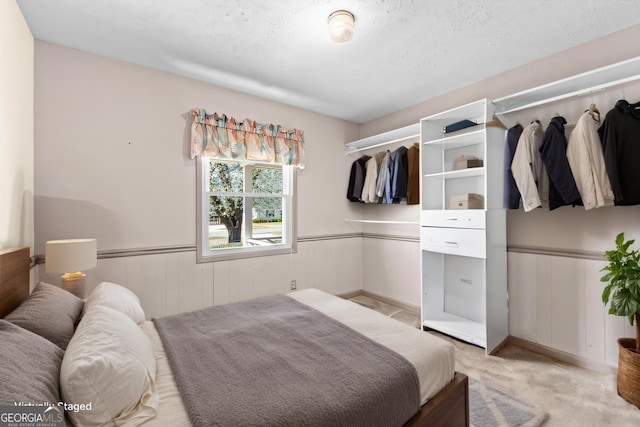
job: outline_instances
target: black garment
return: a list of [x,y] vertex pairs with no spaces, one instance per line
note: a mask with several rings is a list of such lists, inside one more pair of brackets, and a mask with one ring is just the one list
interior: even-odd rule
[[608,112],[603,123],[598,130],[603,149],[605,164],[615,198],[614,205],[633,205],[640,204],[640,104],[630,104],[625,100],[619,100],[613,109]]
[[365,155],[353,162],[351,169],[346,198],[352,202],[361,202],[362,193],[364,181],[366,170],[365,166],[367,161],[371,158]]
[[520,201],[521,196],[516,184],[511,168],[518,141],[523,131],[523,126],[519,123],[518,123],[507,130],[505,137],[505,155],[504,192],[503,207],[506,209],[519,209]]
[[540,149],[541,157],[550,180],[549,193],[549,209],[552,210],[565,205],[582,205],[581,198],[576,184],[566,155],[567,145],[567,141],[564,132],[564,124],[567,123],[564,117],[558,116],[552,118],[545,132]]

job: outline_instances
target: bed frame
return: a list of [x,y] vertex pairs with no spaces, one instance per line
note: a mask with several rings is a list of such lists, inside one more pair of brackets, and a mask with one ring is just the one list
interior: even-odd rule
[[[462,373],[456,372],[452,382],[426,403],[414,417],[405,424],[406,427],[428,426],[433,427],[448,427],[469,426],[469,406],[468,377]],[[29,279],[30,265],[29,248],[24,247],[15,249],[0,250],[0,317],[3,317],[17,307],[29,295]]]

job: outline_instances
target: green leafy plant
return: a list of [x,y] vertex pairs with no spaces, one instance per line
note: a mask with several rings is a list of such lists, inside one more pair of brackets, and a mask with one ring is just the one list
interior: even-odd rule
[[620,233],[615,238],[616,248],[605,252],[605,256],[610,263],[600,271],[607,271],[601,278],[602,282],[608,283],[602,294],[602,300],[605,305],[610,301],[609,314],[628,317],[630,324],[636,326],[636,353],[640,353],[640,251],[629,248],[636,240],[625,241],[624,233]]

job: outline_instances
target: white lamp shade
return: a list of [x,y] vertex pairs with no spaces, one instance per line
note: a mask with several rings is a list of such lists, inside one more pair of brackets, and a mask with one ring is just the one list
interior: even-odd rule
[[90,269],[96,267],[97,263],[97,243],[96,239],[68,239],[66,240],[54,240],[46,242],[45,255],[45,269],[46,273],[64,273],[77,272]]
[[353,36],[355,24],[355,20],[353,14],[345,10],[338,10],[329,15],[328,20],[328,26],[329,36],[334,42],[341,43],[351,40]]

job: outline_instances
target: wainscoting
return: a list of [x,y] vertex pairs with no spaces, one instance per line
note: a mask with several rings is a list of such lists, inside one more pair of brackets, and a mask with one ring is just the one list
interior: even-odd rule
[[420,308],[421,303],[420,274],[420,251],[419,238],[406,238],[367,234],[362,240],[363,273],[362,289],[375,295],[384,297]]
[[636,334],[626,318],[609,315],[601,299],[604,283],[600,282],[601,270],[606,264],[605,258],[580,254],[546,255],[538,253],[508,252],[509,331],[510,335],[524,341],[515,340],[516,343],[527,346],[527,342],[534,344],[527,347],[538,351],[555,350],[550,355],[581,366],[602,370],[603,365],[617,366],[618,349],[617,339],[624,336],[632,337]]
[[[110,252],[109,258],[99,257],[96,269],[87,272],[87,293],[100,282],[109,281],[121,284],[135,292],[140,298],[148,319],[271,294],[290,292],[290,280],[296,279],[298,289],[314,287],[333,294],[345,293],[360,290],[362,281],[362,245],[360,237],[347,236],[342,238],[307,238],[298,242],[297,252],[291,254],[197,264],[195,249],[146,254],[150,250]],[[39,264],[37,270],[38,280],[59,284],[59,276],[45,273],[44,264]]]
[[[101,281],[110,281],[124,285],[139,295],[148,318],[157,317],[277,293],[290,292],[290,280],[296,279],[298,289],[314,287],[333,294],[346,294],[363,291],[414,306],[419,306],[420,294],[419,239],[365,234],[361,236],[330,236],[299,239],[296,253],[283,255],[199,264],[195,263],[195,249],[184,248],[176,252],[149,253],[145,251],[111,252],[110,257],[99,259],[97,268],[87,273],[88,292]],[[599,370],[617,366],[617,337],[634,337],[634,330],[625,318],[609,315],[600,298],[604,284],[600,282],[601,270],[606,263],[602,257],[590,254],[547,252],[511,247],[508,256],[509,333],[514,343],[577,365]],[[39,280],[59,284],[59,277],[44,273],[44,263],[35,268]]]

